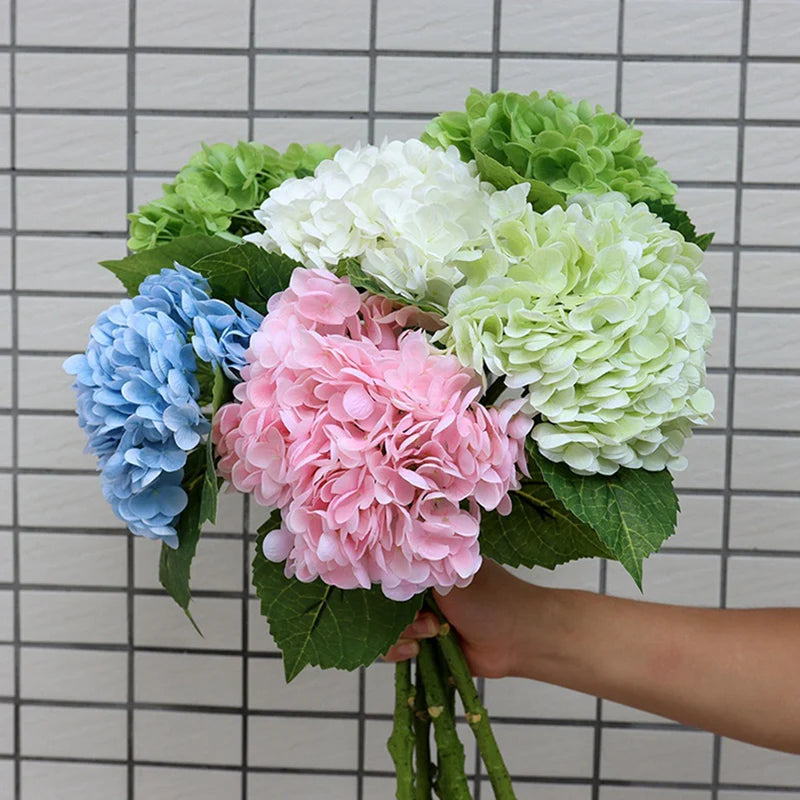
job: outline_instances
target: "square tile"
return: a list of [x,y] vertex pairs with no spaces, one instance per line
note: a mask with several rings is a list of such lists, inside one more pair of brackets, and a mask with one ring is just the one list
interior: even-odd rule
[[389,119],[376,119],[374,128],[375,132],[374,139],[376,143],[380,143],[385,139],[393,140],[397,139],[404,140],[411,138],[419,138],[425,129],[427,121],[423,120],[391,118]]
[[727,307],[731,306],[733,275],[733,255],[730,251],[714,250],[704,252],[702,269],[708,279],[710,291],[709,298],[710,305]]
[[134,713],[134,756],[136,760],[203,764],[208,765],[241,764],[241,719],[238,715],[217,713],[161,711],[153,711],[137,709]]
[[127,768],[123,765],[37,761],[23,761],[21,765],[21,800],[37,800],[51,796],[56,786],[59,800],[108,800],[108,798],[124,797],[127,790]]
[[[550,89],[564,93],[576,102],[586,98],[593,106],[599,104],[607,109],[613,110],[615,106],[616,64],[610,61],[599,61],[548,59],[500,59],[500,86],[505,90],[528,94],[534,90],[544,95]],[[464,107],[462,101],[458,108]]]
[[127,536],[123,533],[109,535],[95,534],[72,534],[38,533],[26,531],[19,538],[20,581],[24,584],[41,584],[87,586],[125,587],[127,583]]
[[725,464],[725,440],[723,436],[713,435],[695,435],[686,442],[682,453],[688,460],[687,470],[674,474],[674,484],[677,489],[683,488],[700,489],[722,489],[724,484]]
[[0,524],[5,525],[11,525],[12,519],[12,484],[11,475],[4,475],[0,474]]
[[266,619],[262,616],[260,608],[260,602],[256,599],[250,599],[248,606],[248,642],[250,654],[268,654],[272,656],[279,654],[279,650],[272,639]]
[[632,781],[661,781],[704,782],[708,780],[713,748],[713,735],[683,730],[641,730],[605,729],[603,733],[601,761],[601,779]]
[[10,0],[0,0],[0,44],[10,44]]
[[754,182],[795,183],[800,182],[800,163],[792,155],[800,150],[800,128],[751,125],[745,126],[743,176],[745,181]]
[[126,169],[127,121],[121,116],[19,114],[16,124],[16,160],[19,167],[28,169],[113,170],[122,170]]
[[556,569],[552,570],[542,567],[537,567],[530,569],[522,567],[508,570],[522,579],[540,585],[555,588],[569,588],[590,591],[598,591],[599,587],[600,561],[595,559],[583,559],[559,565]]
[[86,434],[71,416],[38,416],[20,415],[17,422],[19,441],[19,466],[23,468],[51,468],[57,465],[61,468],[80,469],[92,469],[95,465],[95,457],[85,452]]
[[[249,720],[249,748],[248,761],[252,766],[329,769],[354,769],[357,762],[357,738],[358,728],[356,720],[346,720],[319,718],[310,723],[309,719],[250,715]],[[268,748],[262,745],[269,741]]]
[[223,798],[232,798],[240,796],[242,776],[236,771],[225,771],[209,769],[201,769],[195,770],[183,768],[153,767],[135,767],[134,772],[134,792],[137,797],[166,798],[170,800],[219,800]]
[[[303,798],[303,800],[350,800],[357,796],[356,778],[347,777],[294,774],[268,774],[250,773],[247,778],[250,797],[276,798],[291,797]],[[365,797],[378,799],[385,796],[380,794],[370,794],[366,788],[369,782],[368,778],[364,783],[365,789]],[[394,781],[384,781],[378,785],[382,788],[387,785],[389,792],[394,792]]]
[[136,104],[138,108],[193,110],[241,109],[247,107],[247,72],[248,64],[246,56],[230,55],[138,54],[136,60]]
[[625,53],[683,55],[735,55],[741,53],[742,0],[704,0],[698,3],[694,0],[671,0],[667,3],[657,0],[628,0],[625,4],[624,39],[624,49]]
[[[271,117],[255,119],[254,138],[258,141],[262,141],[279,150],[283,150],[296,141],[305,145],[312,142],[320,142],[331,145],[339,145],[348,148],[367,143],[367,122],[363,119],[321,119],[310,117],[303,118],[295,117],[290,118]],[[376,142],[380,142],[385,134],[378,134],[376,125]],[[417,137],[423,129],[418,122]],[[407,136],[392,138],[411,138],[411,134]]]
[[766,306],[795,308],[800,307],[800,254],[796,253],[745,251],[740,254],[739,285],[739,304],[746,306]]
[[[10,114],[0,114],[0,168],[5,169],[11,167],[10,150],[11,135],[10,124]],[[17,116],[17,125],[19,125],[19,120],[22,116]]]
[[[290,4],[255,3],[255,42],[257,47],[286,48],[288,43],[292,48],[342,48],[346,49],[367,48],[369,44],[369,24],[370,0],[331,0],[323,4],[313,0],[296,0]],[[379,8],[379,18],[383,7]]]
[[600,800],[711,800],[711,791],[688,791],[684,789],[654,788],[628,788],[616,787],[602,787],[600,791]]
[[728,739],[722,739],[720,780],[727,783],[748,783],[795,787],[800,785],[800,759],[795,755],[768,750]]
[[26,0],[17,6],[17,43],[24,45],[67,46],[95,46],[99,43],[108,47],[125,47],[128,42],[128,0],[104,0],[101,5],[95,0],[72,0],[54,5],[46,0]]
[[[125,218],[115,220],[114,227],[120,230],[120,238],[111,238],[24,236],[17,237],[17,284],[20,289],[52,291],[98,291],[117,292],[121,298],[124,294],[123,287],[112,273],[98,265],[98,261],[122,258],[126,255],[124,230]],[[42,223],[42,219],[36,219],[33,224]]]
[[207,706],[222,706],[235,707],[242,705],[242,666],[240,656],[207,655],[200,653],[174,653],[136,652],[134,659],[135,698],[138,703],[161,703],[170,705]]
[[[288,685],[285,680],[283,662],[278,659],[250,659],[248,665],[249,704],[251,708],[302,711],[350,711],[358,707],[358,673],[332,669],[322,670],[316,667],[308,667]],[[382,710],[388,713],[391,695],[385,695],[386,702]]]
[[782,375],[755,375],[743,374],[736,377],[736,395],[734,407],[735,427],[740,428],[800,431],[800,376]]
[[792,87],[800,78],[800,64],[792,63],[756,63],[749,63],[747,82],[746,117],[751,120],[780,118],[793,120],[800,119],[800,111]]
[[3,615],[0,619],[0,640],[10,642],[14,637],[14,595],[10,589],[2,589],[0,592],[0,611]]
[[800,607],[800,591],[798,591],[797,576],[800,563],[796,558],[774,558],[757,556],[751,557],[735,555],[728,559],[728,580],[727,593],[728,605],[735,608],[754,607]]
[[742,312],[738,316],[736,363],[740,367],[783,368],[800,368],[800,314],[789,313],[779,314]]
[[624,66],[623,113],[626,117],[711,118],[737,118],[739,105],[739,65],[726,63],[680,62],[629,62]]
[[150,116],[146,115],[137,117],[136,126],[136,167],[140,170],[167,170],[175,173],[188,162],[190,157],[201,150],[202,144],[212,144],[222,142],[234,145],[239,141],[247,139],[247,120],[238,118],[188,117]]
[[44,642],[93,643],[106,644],[111,643],[124,644],[127,639],[127,602],[124,592],[43,591],[21,590],[20,595],[20,615],[21,637],[23,642]]
[[98,315],[110,305],[108,298],[98,297],[87,298],[77,297],[36,296],[38,297],[19,297],[19,345],[21,349],[40,350],[51,350],[55,344],[64,353],[84,351],[88,341],[90,328],[95,322]]
[[503,678],[505,679],[487,681],[485,685],[485,704],[494,721],[498,718],[534,716],[538,719],[593,719],[595,711],[595,698],[585,694],[536,681],[517,678]]
[[240,599],[205,598],[193,598],[190,610],[203,635],[199,635],[181,610],[167,594],[154,596],[137,596],[134,601],[134,636],[137,646],[184,648],[195,650],[212,649],[237,649],[241,647],[242,613]]
[[20,713],[21,751],[23,756],[107,759],[125,759],[127,739],[126,716],[125,710],[69,707],[23,706]]
[[14,745],[15,731],[14,706],[9,702],[0,702],[0,754],[7,755],[12,755],[15,751],[15,743]]
[[202,4],[188,0],[172,0],[167,4],[154,0],[136,0],[136,46],[157,47],[174,47],[186,44],[199,48],[244,48],[248,47],[249,27],[249,0],[206,0]]
[[742,223],[741,238],[744,245],[786,245],[795,246],[800,244],[800,235],[796,223],[800,209],[800,190],[776,190],[744,189],[742,200]]
[[668,546],[685,547],[720,547],[722,539],[723,515],[723,500],[720,496],[709,495],[679,494],[680,512],[678,516],[677,532],[668,542]]
[[369,73],[369,62],[366,56],[265,55],[256,57],[255,104],[258,109],[274,109],[301,110],[306,109],[343,111],[366,110],[368,101]]
[[714,394],[715,404],[712,419],[707,427],[710,429],[723,429],[727,426],[728,406],[728,390],[729,376],[725,374],[712,373],[706,376],[706,387]]
[[618,563],[610,562],[608,568],[608,594],[637,600],[642,599],[650,602],[709,607],[717,607],[719,603],[721,565],[719,556],[677,554],[666,552],[653,554],[644,561],[643,592],[641,594],[630,576]]
[[10,416],[6,415],[0,415],[0,468],[8,469],[12,467],[12,420]]
[[553,3],[548,0],[503,0],[502,6],[500,47],[505,51],[571,52],[616,53],[618,15],[615,8],[610,12],[608,3],[603,0],[569,0]]
[[122,529],[122,523],[116,518],[102,495],[99,479],[93,475],[79,476],[61,475],[24,474],[19,476],[20,524],[32,527],[56,527],[105,528]]
[[737,435],[733,444],[731,485],[733,489],[778,490],[797,491],[797,475],[800,470],[800,437],[784,438]]
[[486,91],[489,87],[491,67],[489,59],[465,58],[435,58],[421,57],[405,58],[386,56],[378,56],[376,68],[376,107],[377,111],[438,113],[446,110],[463,108],[464,100],[473,86]]
[[594,735],[593,728],[492,723],[498,744],[511,774],[527,775],[532,773],[532,765],[536,765],[536,773],[550,777],[562,777],[581,778],[590,777],[592,773]]
[[674,181],[734,181],[736,173],[738,130],[732,126],[676,125],[641,125],[644,134],[641,143],[645,151],[659,160],[659,165],[668,171]]
[[123,109],[127,106],[127,63],[125,54],[51,53],[23,53],[16,55],[16,99],[18,107],[54,108],[78,108],[95,109],[100,108]]
[[[70,387],[75,378],[63,372],[62,365],[65,360],[63,356],[20,356],[18,360],[19,390],[19,405],[22,410],[74,410],[76,402],[75,394]],[[74,426],[78,426],[77,416],[69,418]]]
[[[0,583],[12,583],[14,579],[14,532],[10,531],[0,531]],[[3,691],[0,691],[1,696]]]
[[685,187],[680,189],[677,197],[679,205],[688,211],[692,220],[699,232],[715,232],[714,243],[718,245],[733,242],[734,234],[735,206],[736,198],[735,191],[731,189],[709,188],[691,188]]
[[[126,227],[126,185],[124,177],[54,177],[20,176],[17,180],[17,207],[19,229],[31,231],[44,228],[51,230],[91,232],[104,231],[124,231]],[[47,208],[47,216],[43,217],[42,208]]]
[[800,7],[791,0],[751,0],[749,40],[749,55],[788,56],[800,56],[800,44],[795,34],[800,27]]
[[436,50],[487,51],[491,49],[493,5],[482,0],[463,0],[457,4],[442,0],[410,0],[401,4],[384,2],[379,4],[377,16],[377,48],[384,49]]
[[14,695],[15,672],[14,657],[14,647],[11,645],[2,645],[0,648],[0,694],[8,696]]
[[800,539],[797,535],[796,527],[800,512],[800,497],[762,497],[761,496],[735,496],[731,499],[730,546],[734,548],[759,549],[800,550]]
[[708,368],[725,368],[729,366],[730,362],[730,314],[717,312],[713,314],[714,320],[714,326],[713,339],[710,347],[707,352],[707,356],[706,363]]
[[97,702],[122,703],[127,702],[128,660],[127,653],[80,649],[55,649],[23,646],[20,653],[21,663],[20,675],[21,681],[21,696],[26,699],[80,702],[90,699]]

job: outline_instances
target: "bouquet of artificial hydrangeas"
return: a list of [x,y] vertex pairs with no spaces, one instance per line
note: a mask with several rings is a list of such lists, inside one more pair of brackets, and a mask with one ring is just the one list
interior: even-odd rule
[[[189,573],[204,521],[214,521],[218,491],[223,481],[264,508],[253,561],[253,582],[290,681],[308,664],[353,670],[384,654],[425,604],[437,611],[433,593],[467,585],[487,556],[503,564],[548,567],[585,556],[617,559],[641,585],[642,561],[674,531],[678,506],[669,473],[686,465],[680,450],[693,425],[708,421],[714,400],[703,384],[712,320],[700,261],[711,235],[700,236],[673,200],[676,188],[639,143],[641,134],[618,116],[551,92],[544,96],[471,92],[464,112],[448,112],[431,121],[421,139],[348,149],[293,145],[284,155],[258,143],[204,147],[154,201],[130,216],[130,256],[102,264],[118,276],[131,296],[99,315],[85,352],[65,362],[75,381],[79,418],[98,461],[104,496],[132,533],[161,541],[160,580],[189,615]],[[438,639],[422,643],[414,674],[408,661],[396,667],[395,722],[389,745],[397,770],[397,798],[469,798],[453,697],[457,689],[498,799],[515,795],[455,634],[443,620]]]

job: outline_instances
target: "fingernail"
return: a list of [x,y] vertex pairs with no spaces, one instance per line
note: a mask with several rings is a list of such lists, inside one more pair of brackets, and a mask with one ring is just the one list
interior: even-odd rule
[[413,624],[413,629],[415,634],[422,637],[431,637],[437,635],[439,628],[439,624],[437,620],[431,617],[424,617]]
[[419,643],[412,641],[405,642],[396,646],[395,653],[401,659],[409,659],[417,656],[419,652]]

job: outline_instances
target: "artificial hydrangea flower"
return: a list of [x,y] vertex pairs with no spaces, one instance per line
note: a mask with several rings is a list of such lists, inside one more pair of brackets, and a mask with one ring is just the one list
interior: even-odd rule
[[[332,268],[343,258],[359,258],[363,270],[403,297],[444,307],[453,288],[461,283],[471,263],[486,257],[486,250],[492,246],[490,230],[504,212],[505,191],[497,193],[477,176],[475,165],[462,163],[455,147],[443,152],[413,139],[352,150],[340,149],[332,159],[319,164],[313,177],[290,179],[274,190],[255,215],[266,231],[245,238],[271,251],[279,251],[309,267]],[[511,197],[526,197],[526,185],[510,188]]]
[[563,94],[551,91],[542,96],[537,92],[526,95],[503,91],[487,94],[473,89],[466,101],[466,112],[445,112],[429,123],[421,139],[432,146],[447,147],[456,145],[465,161],[471,161],[480,152],[513,169],[519,176],[544,182],[568,198],[581,193],[603,194],[610,191],[622,192],[631,202],[659,200],[669,202],[677,191],[665,170],[656,166],[656,160],[645,153],[640,144],[642,133],[616,114],[606,112],[599,106],[593,107],[585,99],[576,105]]
[[253,335],[242,382],[233,390],[237,402],[223,406],[216,415],[213,436],[220,458],[218,470],[238,490],[252,493],[259,504],[282,510],[282,525],[263,540],[267,559],[286,562],[286,574],[307,582],[317,578],[345,590],[380,583],[385,596],[402,601],[430,586],[443,590],[468,583],[481,564],[478,541],[480,508],[510,512],[509,490],[517,487],[516,466],[524,467],[524,441],[532,421],[518,412],[522,401],[512,401],[499,408],[485,408],[476,402],[482,391],[479,377],[456,360],[433,349],[420,330],[403,330],[426,322],[415,308],[396,308],[384,297],[362,295],[347,282],[324,270],[296,269],[289,289],[271,298],[267,317],[258,332]]
[[452,293],[443,330],[436,334],[464,363],[505,378],[507,386],[525,390],[530,411],[541,416],[532,433],[542,453],[553,461],[564,461],[579,474],[613,474],[620,466],[658,470],[666,466],[674,470],[686,465],[679,453],[692,424],[705,422],[713,409],[713,397],[705,387],[705,351],[711,340],[713,321],[707,301],[707,282],[700,268],[702,252],[639,204],[632,207],[622,195],[613,193],[600,197],[583,195],[565,209],[555,207],[541,215],[529,208],[514,224],[503,250],[506,267]]
[[[181,484],[187,454],[197,446],[210,427],[198,404],[199,391],[194,350],[206,360],[217,363],[232,377],[243,360],[243,338],[256,328],[263,317],[250,309],[239,315],[225,303],[209,298],[207,281],[196,272],[179,266],[145,278],[136,297],[127,299],[101,313],[91,331],[86,353],[68,358],[64,369],[75,376],[79,422],[89,438],[87,450],[97,455],[104,497],[133,533],[162,540],[172,547],[179,546],[174,522],[188,501]],[[191,327],[203,331],[190,342]]]
[[135,251],[148,249],[178,237],[192,234],[218,235],[238,243],[244,234],[257,230],[258,226],[250,211],[261,203],[272,189],[288,178],[311,174],[320,161],[331,157],[337,148],[315,143],[306,148],[294,143],[282,154],[270,147],[256,142],[240,142],[235,146],[223,143],[202,147],[178,173],[174,181],[163,185],[164,195],[139,208],[137,212],[129,215],[130,225],[129,247]]

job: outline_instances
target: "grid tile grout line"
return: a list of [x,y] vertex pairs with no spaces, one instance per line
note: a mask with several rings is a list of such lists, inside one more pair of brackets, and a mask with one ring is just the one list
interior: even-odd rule
[[[357,699],[341,711],[257,707],[256,689],[248,680],[256,665],[273,669],[279,654],[253,650],[250,632],[249,556],[252,506],[245,498],[240,516],[241,530],[210,531],[205,537],[217,546],[241,547],[242,589],[198,588],[195,598],[241,605],[241,647],[161,646],[138,644],[134,616],[139,599],[160,596],[160,589],[136,585],[134,540],[127,540],[125,583],[89,585],[32,580],[25,574],[24,535],[29,534],[120,536],[119,528],[28,524],[22,487],[29,479],[87,479],[94,471],[77,467],[42,468],[24,459],[20,427],[72,415],[68,410],[29,407],[19,385],[20,362],[41,357],[60,358],[73,350],[35,349],[22,333],[23,309],[42,299],[58,298],[68,304],[84,297],[111,303],[117,296],[113,292],[26,288],[25,270],[19,273],[17,251],[26,237],[51,236],[57,239],[101,240],[116,246],[126,237],[122,230],[64,231],[38,229],[30,216],[17,218],[18,186],[32,178],[124,180],[127,208],[132,209],[139,180],[153,182],[173,174],[166,170],[137,168],[142,146],[136,136],[137,123],[164,117],[201,128],[206,120],[239,121],[252,140],[257,121],[273,120],[294,130],[313,120],[364,124],[372,142],[377,123],[422,121],[431,115],[426,111],[381,110],[384,75],[377,81],[382,57],[447,60],[477,59],[488,67],[490,90],[498,88],[501,65],[529,59],[546,65],[568,59],[576,70],[615,63],[615,108],[621,110],[625,63],[680,64],[739,64],[741,75],[738,116],[698,118],[658,116],[636,117],[639,124],[676,126],[675,136],[691,136],[698,127],[737,130],[736,179],[680,181],[682,188],[726,191],[735,196],[733,241],[712,246],[712,251],[732,259],[731,305],[719,304],[713,310],[730,318],[728,365],[709,368],[710,374],[728,378],[725,426],[701,432],[705,442],[724,443],[724,479],[719,487],[680,489],[681,497],[717,498],[724,509],[720,547],[665,546],[664,557],[702,555],[719,564],[720,604],[726,604],[729,558],[798,559],[800,551],[747,549],[730,536],[735,499],[747,497],[776,500],[800,498],[800,489],[742,489],[734,479],[732,449],[739,436],[798,440],[799,430],[736,428],[733,415],[738,375],[800,377],[800,367],[739,367],[736,363],[737,325],[743,314],[764,314],[777,321],[800,313],[800,308],[740,303],[739,273],[747,253],[800,253],[800,245],[746,245],[741,242],[744,197],[749,190],[798,192],[800,182],[744,181],[744,135],[749,126],[797,129],[800,121],[747,119],[746,80],[748,64],[800,65],[800,56],[749,56],[747,24],[743,27],[741,54],[726,56],[623,53],[624,6],[633,7],[636,0],[618,0],[617,50],[613,53],[536,53],[501,49],[501,0],[492,0],[492,49],[449,52],[382,48],[377,23],[380,0],[371,0],[368,48],[257,47],[255,0],[246,0],[249,9],[247,47],[222,48],[138,46],[135,18],[147,1],[128,0],[130,29],[127,47],[44,46],[17,43],[17,1],[10,0],[10,45],[0,45],[0,55],[7,53],[11,80],[10,103],[0,110],[11,122],[10,168],[0,168],[0,180],[10,183],[11,223],[0,235],[10,239],[12,260],[10,289],[0,288],[0,302],[11,308],[12,334],[10,348],[0,348],[0,356],[12,364],[12,398],[9,410],[0,409],[0,424],[12,423],[12,467],[0,466],[0,481],[10,480],[13,494],[11,525],[0,524],[0,534],[9,534],[13,541],[12,581],[0,580],[0,591],[14,595],[14,627],[9,641],[0,636],[0,646],[14,649],[14,695],[0,694],[0,704],[14,705],[14,754],[0,754],[0,763],[14,761],[15,800],[26,800],[22,765],[53,764],[109,765],[125,772],[128,800],[135,800],[140,773],[148,772],[217,770],[241,779],[241,800],[256,794],[247,776],[337,776],[354,784],[358,800],[373,797],[371,785],[381,779],[388,788],[390,773],[372,764],[367,726],[391,719],[370,706],[367,680],[362,670],[357,677]],[[576,787],[581,796],[599,800],[619,789],[699,790],[715,800],[723,791],[800,794],[800,788],[720,781],[720,739],[715,740],[709,780],[604,780],[600,766],[609,737],[604,732],[674,732],[686,730],[674,723],[608,720],[601,700],[580,719],[550,719],[532,706],[533,716],[491,715],[499,725],[525,725],[534,736],[539,726],[594,735],[590,772],[583,778],[549,775],[547,761],[526,763],[516,781],[541,787]],[[125,55],[129,64],[126,107],[102,109],[50,108],[44,104],[19,107],[14,65],[38,54],[68,55],[73,54]],[[224,110],[137,107],[135,89],[137,56],[222,55],[247,61],[247,102]],[[357,57],[369,63],[367,100],[361,105],[347,102],[335,110],[258,107],[256,56],[303,55]],[[17,133],[23,122],[47,115],[78,118],[119,118],[127,123],[126,169],[77,169],[35,168],[26,164],[22,145],[17,150]],[[28,648],[33,652],[51,650],[122,654],[127,660],[127,699],[119,701],[76,701],[23,694],[20,667]],[[143,711],[241,718],[241,752],[234,763],[206,766],[156,754],[161,761],[134,752],[134,735]],[[356,763],[353,768],[313,768],[249,764],[248,739],[254,722],[266,720],[306,720],[309,728],[333,719],[357,729]],[[103,644],[75,641],[54,642],[30,637],[19,606],[29,593],[83,594],[96,599],[124,595],[128,614],[128,641]],[[152,702],[137,693],[135,668],[141,655],[201,657],[205,655],[240,659],[241,703],[219,699],[220,705]],[[88,758],[34,755],[22,737],[20,718],[30,710],[83,708],[126,714],[125,758]],[[491,795],[476,749],[473,785],[476,799]],[[613,574],[604,562],[599,566],[598,589],[613,589]],[[743,0],[742,15],[749,20],[751,0]]]
[[[136,699],[135,664],[136,660],[135,639],[135,555],[133,538],[129,537],[126,542],[127,568],[127,590],[126,605],[128,630],[127,677],[126,740],[126,784],[127,800],[135,800],[135,766],[136,748],[135,743]],[[126,118],[126,154],[125,201],[127,214],[134,210],[134,180],[136,165],[136,46],[137,0],[128,0],[127,6],[128,20],[128,44],[126,62],[127,81],[126,88],[127,111]]]
[[11,484],[12,533],[13,621],[13,683],[14,695],[13,718],[13,790],[15,800],[21,800],[22,782],[21,738],[22,734],[21,703],[21,620],[20,597],[20,543],[19,480],[16,470],[19,463],[19,357],[18,353],[19,337],[19,302],[15,292],[17,285],[17,181],[13,169],[16,165],[16,103],[17,87],[16,58],[17,0],[9,0],[8,16],[10,46],[9,59],[9,102],[10,106],[9,125],[9,162],[12,168],[10,179],[10,283],[11,291],[10,304],[11,320],[11,463],[12,467]]
[[[751,0],[742,0],[741,43],[739,81],[734,222],[729,335],[729,370],[726,413],[724,481],[721,552],[720,557],[720,583],[719,606],[724,609],[728,604],[729,553],[734,442],[738,316],[739,275],[740,268],[743,192],[742,185],[744,169],[746,127],[747,123],[747,86]],[[713,739],[711,774],[711,800],[718,800],[720,789],[722,758],[722,738],[716,733]]]

